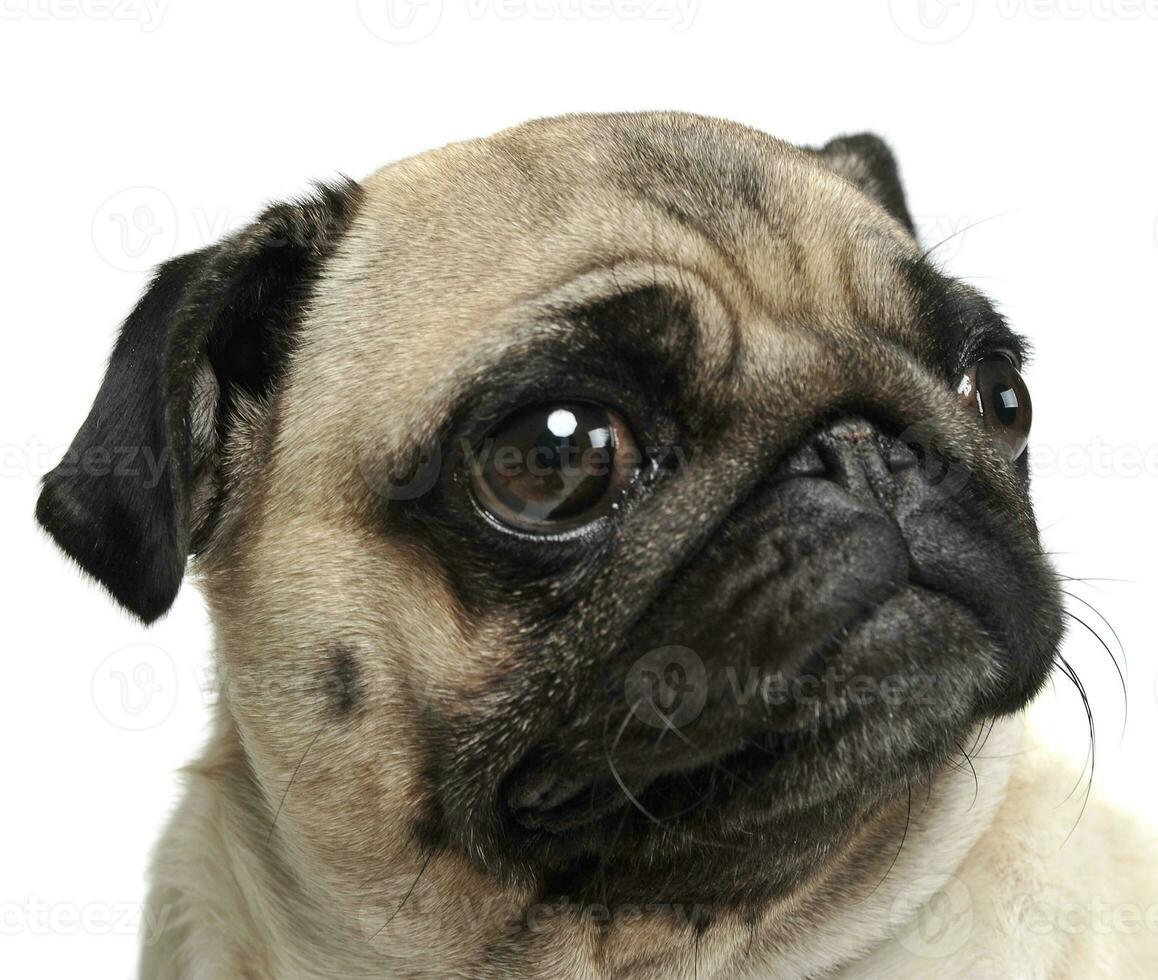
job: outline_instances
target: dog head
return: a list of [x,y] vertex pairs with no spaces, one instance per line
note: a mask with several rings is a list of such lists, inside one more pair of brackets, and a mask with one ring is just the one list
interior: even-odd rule
[[[749,907],[785,895],[841,857],[856,829],[947,762],[979,724],[1022,708],[1046,680],[1061,632],[1057,585],[1040,549],[1027,489],[1028,393],[1019,373],[1024,345],[981,295],[935,270],[918,248],[890,152],[867,135],[807,151],[732,124],[675,114],[554,119],[425,155],[267,212],[233,239],[165,264],[126,323],[95,406],[61,467],[47,476],[37,516],[67,552],[146,622],[171,605],[190,556],[214,614],[224,709],[256,788],[253,809],[299,867],[337,894],[364,893],[427,861],[519,895]],[[147,455],[164,462],[160,480],[145,480]]]

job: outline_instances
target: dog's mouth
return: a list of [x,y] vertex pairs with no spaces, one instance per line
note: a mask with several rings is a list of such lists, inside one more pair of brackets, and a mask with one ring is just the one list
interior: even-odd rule
[[[659,825],[691,815],[709,798],[719,796],[718,777],[724,777],[726,785],[748,787],[786,763],[808,742],[817,743],[820,728],[832,732],[858,710],[854,705],[839,702],[820,705],[807,718],[786,714],[767,716],[731,736],[699,744],[696,733],[685,731],[689,721],[681,711],[681,695],[694,695],[686,670],[670,680],[670,693],[638,686],[621,719],[614,711],[607,714],[601,740],[605,764],[589,777],[590,761],[568,756],[567,750],[532,751],[505,783],[503,794],[504,810],[515,825],[531,833],[563,834],[615,817],[632,808]],[[881,601],[871,600],[810,647],[809,661],[819,667],[840,653],[840,647],[901,590],[893,587]],[[653,766],[631,766],[616,758],[627,730],[642,726],[653,735]],[[734,674],[716,688],[736,702],[711,706],[739,718],[753,697],[771,699]],[[781,700],[800,708],[801,696],[784,687]],[[664,742],[678,754],[672,759],[662,754],[669,767],[661,766],[659,749]],[[711,687],[708,677],[695,679]],[[664,685],[657,670],[653,676]]]
[[751,786],[754,780],[790,756],[794,746],[808,736],[805,732],[768,733],[730,751],[717,751],[710,760],[692,762],[686,771],[658,774],[631,787],[609,759],[609,775],[592,779],[561,771],[556,765],[528,768],[512,781],[503,800],[514,823],[531,834],[563,835],[609,819],[619,818],[632,809],[659,826],[693,815],[710,797],[719,793],[715,782],[721,777],[737,786]]
[[[710,815],[718,821],[732,804],[740,821],[775,819],[784,799],[777,792],[868,724],[885,693],[880,685],[856,686],[867,677],[854,671],[830,672],[830,667],[852,649],[871,650],[879,639],[872,630],[906,606],[921,607],[960,632],[984,633],[976,616],[962,600],[914,583],[892,590],[891,594],[837,627],[811,649],[800,672],[777,687],[728,674],[723,684],[711,685],[723,698],[703,707],[701,716],[682,724],[677,701],[628,705],[622,717],[609,713],[602,739],[603,760],[557,748],[531,752],[504,784],[501,801],[507,820],[531,839],[570,834],[598,824],[620,823],[629,813],[660,829]],[[892,707],[907,701],[934,701],[939,695],[930,675],[889,676]],[[842,787],[821,780],[811,793],[797,785],[793,797],[814,796],[817,800]],[[627,733],[640,731],[652,739],[650,754],[633,738],[625,759],[619,756]],[[716,737],[711,713],[725,714],[725,737]],[[945,681],[961,690],[966,679],[945,677]],[[946,727],[954,730],[961,720],[945,718]]]

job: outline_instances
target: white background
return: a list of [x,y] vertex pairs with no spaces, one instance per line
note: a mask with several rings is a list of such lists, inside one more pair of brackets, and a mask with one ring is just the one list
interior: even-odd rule
[[[226,0],[0,0],[0,73],[4,92],[0,264],[3,271],[2,497],[4,641],[0,694],[5,802],[0,812],[0,973],[16,977],[126,977],[132,972],[147,854],[176,795],[176,770],[196,752],[205,732],[209,633],[202,599],[187,587],[167,619],[148,631],[119,611],[52,548],[31,521],[38,477],[56,461],[86,413],[117,329],[156,261],[218,237],[267,203],[341,171],[356,177],[401,156],[539,116],[582,110],[677,108],[731,117],[794,141],[817,144],[840,132],[872,129],[890,140],[900,161],[913,211],[928,244],[960,231],[936,253],[946,268],[985,289],[1038,349],[1028,375],[1035,402],[1036,500],[1048,545],[1063,573],[1102,580],[1073,587],[1114,621],[1129,656],[1130,715],[1126,734],[1114,667],[1095,641],[1075,630],[1065,651],[1091,690],[1099,736],[1097,784],[1154,808],[1156,792],[1155,525],[1155,284],[1158,279],[1158,147],[1154,111],[1158,0],[858,0],[849,3],[651,0],[397,0],[367,0],[232,2]],[[1076,781],[1085,747],[1085,718],[1061,679],[1047,705],[1059,738],[1074,748]]]

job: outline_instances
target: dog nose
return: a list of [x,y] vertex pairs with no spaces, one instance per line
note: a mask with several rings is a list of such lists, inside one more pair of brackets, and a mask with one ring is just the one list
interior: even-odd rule
[[868,420],[858,417],[844,417],[824,427],[812,436],[783,463],[776,473],[777,481],[798,477],[804,477],[830,480],[860,501],[887,504],[894,498],[901,474],[918,468],[918,456],[902,438],[889,435]]

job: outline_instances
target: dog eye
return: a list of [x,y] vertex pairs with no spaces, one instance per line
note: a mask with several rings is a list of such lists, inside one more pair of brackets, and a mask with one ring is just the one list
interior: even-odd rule
[[594,403],[577,401],[536,405],[514,413],[498,425],[478,451],[470,476],[477,503],[501,522],[519,530],[547,533],[578,527],[592,522],[614,510],[627,483],[639,468],[641,457],[627,424],[617,413]]
[[1032,405],[1028,389],[1019,371],[1008,359],[998,357],[981,360],[968,369],[961,378],[957,391],[963,403],[980,414],[984,423],[1007,453],[1010,460],[1015,461],[1024,453],[1027,444],[1032,420]]

